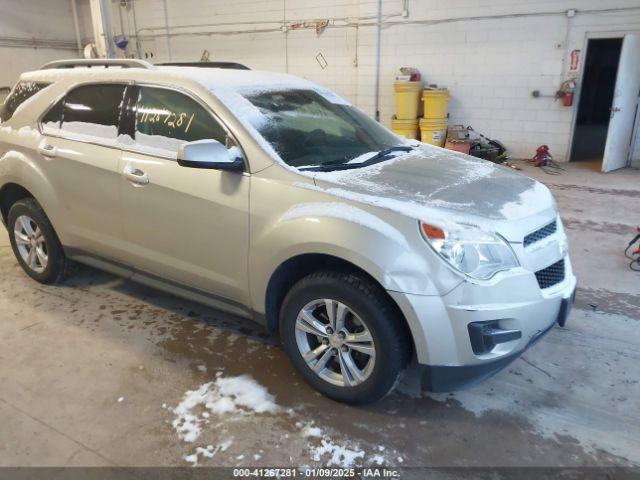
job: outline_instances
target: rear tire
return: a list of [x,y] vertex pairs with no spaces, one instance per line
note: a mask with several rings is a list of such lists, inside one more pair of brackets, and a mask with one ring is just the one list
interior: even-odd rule
[[402,369],[407,365],[411,350],[411,342],[399,313],[382,288],[360,275],[352,273],[326,270],[314,273],[304,278],[294,285],[285,297],[280,314],[280,336],[285,350],[298,372],[318,391],[335,400],[351,404],[367,404],[379,400],[392,390]]
[[10,208],[7,220],[8,231],[13,252],[24,271],[33,279],[44,284],[50,284],[59,283],[66,277],[70,264],[65,255],[57,235],[44,211],[34,198],[26,198],[17,201]]

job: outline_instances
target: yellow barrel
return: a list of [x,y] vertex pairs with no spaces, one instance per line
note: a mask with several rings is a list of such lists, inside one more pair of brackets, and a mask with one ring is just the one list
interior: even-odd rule
[[443,147],[446,140],[446,134],[448,125],[447,118],[435,120],[423,119],[419,120],[421,135],[421,142]]
[[408,120],[400,120],[394,118],[391,123],[392,131],[398,135],[400,135],[410,139],[418,139],[418,119]]
[[449,96],[449,93],[447,89],[425,89],[422,94],[423,108],[423,118],[428,119],[442,119],[447,117]]
[[394,85],[396,105],[396,118],[400,120],[412,120],[417,118],[420,100],[421,82],[403,81],[396,81]]

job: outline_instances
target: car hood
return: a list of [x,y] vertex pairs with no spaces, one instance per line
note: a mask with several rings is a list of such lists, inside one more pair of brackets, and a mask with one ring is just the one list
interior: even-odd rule
[[[356,169],[328,172],[312,172],[316,187],[334,195],[392,210],[417,219],[439,223],[445,226],[449,222],[474,224],[480,226],[491,223],[497,231],[505,231],[504,223],[527,224],[529,220],[541,223],[555,217],[556,209],[553,197],[544,185],[522,174],[480,159],[459,153],[424,144],[414,150],[373,165]],[[512,231],[507,236],[514,236]],[[531,225],[522,226],[526,229]]]

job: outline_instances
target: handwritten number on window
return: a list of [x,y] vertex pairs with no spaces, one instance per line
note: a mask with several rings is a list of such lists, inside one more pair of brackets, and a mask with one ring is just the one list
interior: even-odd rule
[[162,113],[155,113],[148,111],[143,111],[139,121],[141,123],[157,123],[161,122],[170,127],[180,129],[185,133],[187,133],[195,116],[195,112],[190,114],[185,112],[173,112],[164,110]]

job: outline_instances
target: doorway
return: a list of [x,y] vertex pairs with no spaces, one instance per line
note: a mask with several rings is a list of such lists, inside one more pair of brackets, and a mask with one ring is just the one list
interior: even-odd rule
[[587,46],[587,54],[582,79],[582,83],[573,140],[570,161],[590,161],[598,164],[599,170],[604,155],[614,94],[623,38],[606,38],[602,39],[589,39]]

